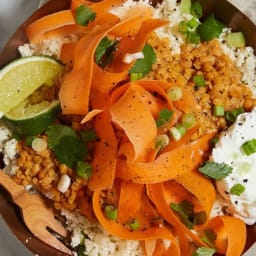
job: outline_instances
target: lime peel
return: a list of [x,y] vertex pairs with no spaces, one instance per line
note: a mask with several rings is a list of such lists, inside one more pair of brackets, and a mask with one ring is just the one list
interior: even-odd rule
[[8,112],[23,101],[37,89],[44,84],[51,84],[55,77],[61,72],[63,68],[62,64],[52,58],[45,56],[32,56],[30,57],[24,57],[13,61],[0,70],[0,113],[6,114]]

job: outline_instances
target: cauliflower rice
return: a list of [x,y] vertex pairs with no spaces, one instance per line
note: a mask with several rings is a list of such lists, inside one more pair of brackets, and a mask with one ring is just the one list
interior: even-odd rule
[[[48,189],[48,185],[47,181],[41,183],[41,188],[47,196],[57,202],[55,207],[62,209],[62,214],[66,217],[67,223],[67,229],[72,233],[71,242],[71,246],[75,249],[81,246],[85,248],[84,255],[93,256],[139,256],[144,254],[139,241],[125,241],[112,236],[108,234],[96,223],[76,212],[72,212],[77,206],[75,203],[75,198],[77,191],[85,184],[77,182],[70,184],[71,171],[61,166],[56,167],[55,162],[51,169],[58,168],[57,172],[59,172],[65,180],[64,185],[59,184],[59,189]],[[178,24],[183,20],[188,21],[192,16],[180,13],[179,4],[174,0],[165,0],[154,9],[154,17],[170,20],[169,24],[156,30],[154,34],[149,38],[149,42],[156,50],[159,62],[153,67],[153,71],[149,74],[149,78],[159,78],[161,74],[159,63],[164,63],[178,69],[178,74],[182,70],[186,74],[180,77],[180,84],[187,84],[193,72],[192,68],[193,62],[187,67],[183,67],[179,62],[182,54],[196,54],[194,48],[186,47],[184,39],[178,31]],[[216,47],[228,56],[234,65],[233,69],[236,70],[242,88],[249,87],[252,93],[248,97],[248,92],[245,88],[244,98],[243,102],[235,103],[240,106],[244,105],[247,99],[252,101],[256,96],[256,59],[252,47],[246,47],[239,49],[229,47],[226,43],[226,35],[231,30],[226,27],[218,40],[217,38],[215,43],[210,43],[206,46],[202,46],[202,52],[204,47]],[[2,122],[0,125],[0,151],[2,154],[6,172],[13,176],[17,175],[15,178],[18,183],[28,186],[32,183],[38,182],[35,177],[30,179],[22,176],[17,163],[17,141],[12,138],[11,131]],[[36,44],[26,44],[19,47],[20,56],[29,56],[39,54],[54,56],[59,59],[61,47],[64,42],[59,40],[47,40]],[[205,129],[201,130],[202,134],[208,131],[214,131],[221,126],[225,129],[226,125],[221,118],[216,119],[212,118],[211,123],[205,125]],[[125,9],[135,4],[132,0],[128,0],[123,8],[120,12],[121,17],[125,13]],[[163,77],[165,80],[173,82],[168,70],[163,70]],[[203,124],[205,121],[203,111],[199,111],[196,115],[199,120],[201,118]],[[65,42],[75,42],[77,38],[75,35],[65,39]],[[196,94],[203,99],[204,89]],[[214,214],[223,214],[218,205],[217,210]],[[27,162],[31,151],[27,151],[28,152],[24,158]],[[66,197],[61,194],[70,189]],[[247,108],[252,109],[254,102]],[[141,4],[147,4],[147,1],[141,1]],[[166,52],[169,52],[170,57],[165,55]],[[112,13],[119,13],[116,9]],[[218,58],[218,53],[214,56]],[[208,97],[205,101],[210,101]],[[206,116],[208,121],[210,116]],[[21,149],[26,151],[26,147]],[[162,54],[165,59],[160,56]],[[241,74],[241,79],[238,75]]]

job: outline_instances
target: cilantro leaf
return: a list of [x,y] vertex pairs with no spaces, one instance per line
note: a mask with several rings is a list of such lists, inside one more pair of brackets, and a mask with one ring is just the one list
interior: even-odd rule
[[56,157],[60,162],[65,164],[69,167],[72,168],[76,165],[77,161],[82,161],[87,154],[88,153],[87,148],[83,141],[78,138],[79,137],[67,136],[63,136],[60,140],[58,145],[56,145],[53,149],[53,151]]
[[51,150],[52,149],[59,144],[62,137],[66,136],[70,136],[77,137],[77,135],[73,129],[67,126],[63,125],[52,125],[51,127],[50,125],[46,131],[46,133],[48,137],[48,146]]
[[89,130],[85,130],[80,133],[81,135],[81,137],[84,142],[94,141],[98,138],[97,137],[95,130],[91,129]]
[[163,109],[159,112],[158,117],[156,120],[156,124],[158,128],[162,126],[171,120],[173,113],[174,112],[170,110],[165,108],[166,109]]
[[245,187],[241,184],[238,183],[238,184],[233,185],[230,189],[230,193],[234,195],[240,196],[245,190]]
[[96,17],[96,13],[91,9],[87,6],[83,5],[80,5],[76,10],[75,19],[77,24],[84,26],[87,26],[89,22],[94,20]]
[[206,222],[207,218],[206,212],[202,211],[200,212],[194,212],[194,205],[189,202],[189,201],[184,200],[177,204],[173,203],[170,204],[170,208],[176,212],[180,218],[182,222],[187,228],[192,229],[194,225],[200,225]]
[[224,27],[225,27],[221,22],[216,19],[215,19],[214,15],[211,15],[207,17],[205,21],[201,23],[198,27],[198,32],[202,41],[209,41],[215,38],[219,38],[220,34],[221,34]]
[[221,180],[226,177],[232,172],[233,168],[225,163],[207,162],[204,165],[199,168],[199,171],[203,174],[209,177],[217,180]]
[[200,247],[200,249],[199,247],[195,253],[194,252],[192,256],[211,256],[215,253],[215,249],[211,248],[204,247]]
[[204,231],[205,235],[206,236],[201,237],[201,240],[207,244],[211,247],[213,248],[215,247],[214,243],[215,245],[215,241],[217,237],[216,233],[211,229],[207,229]]
[[135,63],[131,69],[129,71],[130,75],[132,73],[143,73],[144,75],[148,74],[151,70],[152,69],[152,65],[156,62],[156,55],[152,47],[151,46],[146,44],[142,50],[144,57],[143,59],[137,59]]
[[183,224],[190,229],[194,228],[193,227],[193,223],[190,220],[191,216],[193,216],[194,212],[194,205],[189,202],[185,200],[184,200],[177,204],[173,203],[170,204],[170,208],[176,212],[179,216]]
[[85,143],[76,133],[73,129],[67,126],[63,125],[53,125],[49,127],[48,128],[46,132],[46,133],[48,137],[48,144],[49,148],[53,151],[55,156],[58,160],[60,162],[66,164],[69,168],[74,168],[77,162],[80,161],[84,160],[88,153],[88,151],[87,147]]
[[207,215],[205,211],[202,211],[194,213],[193,220],[193,224],[196,225],[200,225],[205,223],[207,219]]
[[111,61],[113,57],[113,53],[115,50],[117,45],[117,41],[113,40],[110,40],[106,35],[100,42],[97,47],[95,53],[95,62],[102,68],[106,67]]

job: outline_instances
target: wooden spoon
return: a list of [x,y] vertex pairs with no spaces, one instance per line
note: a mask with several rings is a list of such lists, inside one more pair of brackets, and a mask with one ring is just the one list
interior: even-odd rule
[[20,209],[22,213],[23,219],[26,225],[31,232],[39,239],[49,245],[63,252],[67,255],[72,255],[72,251],[68,248],[46,229],[48,228],[52,230],[63,237],[67,237],[67,232],[63,226],[55,219],[54,214],[52,208],[48,208],[44,200],[40,195],[35,193],[31,194],[26,191],[23,186],[19,185],[12,180],[4,171],[0,170],[0,184],[8,191],[11,196],[13,201]]

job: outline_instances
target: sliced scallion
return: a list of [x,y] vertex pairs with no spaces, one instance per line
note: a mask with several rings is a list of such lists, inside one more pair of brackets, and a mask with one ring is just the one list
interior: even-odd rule
[[234,123],[236,120],[238,115],[241,115],[239,114],[244,113],[244,108],[240,107],[242,108],[233,109],[235,110],[226,111],[225,116],[226,120],[230,123]]
[[190,13],[191,9],[191,0],[181,0],[180,7],[180,12],[183,13]]
[[233,185],[230,190],[230,193],[234,195],[240,196],[245,190],[245,189],[244,185],[238,183],[238,184]]
[[171,99],[172,101],[176,101],[181,99],[183,95],[183,91],[182,91],[181,87],[177,86],[172,86],[174,87],[170,87],[167,91],[167,94],[170,100]]
[[179,124],[177,124],[176,127],[179,132],[180,132],[181,136],[184,136],[186,133],[186,129],[183,125]]
[[241,148],[242,146],[242,149],[247,156],[248,156],[256,152],[256,139],[252,139],[248,141],[247,141],[243,144],[242,144]]
[[196,122],[195,117],[191,114],[184,114],[182,117],[182,125],[187,129],[189,129],[194,126],[195,122]]
[[205,86],[205,81],[203,75],[196,75],[194,76],[193,77],[193,82],[197,85],[195,86],[201,87]]
[[198,2],[193,2],[191,5],[191,13],[194,17],[198,18],[198,19],[202,17],[203,13],[203,10],[201,4]]
[[136,219],[132,220],[129,224],[129,225],[132,231],[133,230],[138,230],[140,228],[140,224],[138,220]]
[[157,136],[155,144],[156,149],[162,149],[166,147],[169,143],[170,139],[169,141],[169,138],[167,134],[161,134]]
[[107,218],[114,221],[117,219],[117,208],[116,208],[112,205],[106,205],[104,209],[104,213],[106,217]]
[[187,23],[187,24],[190,29],[194,29],[200,24],[198,20],[194,18],[190,19]]
[[200,36],[197,31],[188,31],[186,35],[186,43],[196,44],[194,45],[196,45],[200,43]]
[[176,141],[180,140],[182,136],[178,129],[176,127],[172,127],[171,129],[170,127],[170,131],[169,129],[172,138]]
[[231,47],[239,48],[240,47],[245,47],[245,38],[243,33],[241,32],[232,32],[227,35],[227,44]]
[[186,34],[188,31],[189,27],[187,23],[188,22],[182,21],[179,23],[179,32],[183,34]]
[[216,116],[220,116],[218,117],[223,116],[225,115],[225,111],[224,106],[220,105],[215,105],[214,108],[214,115]]

